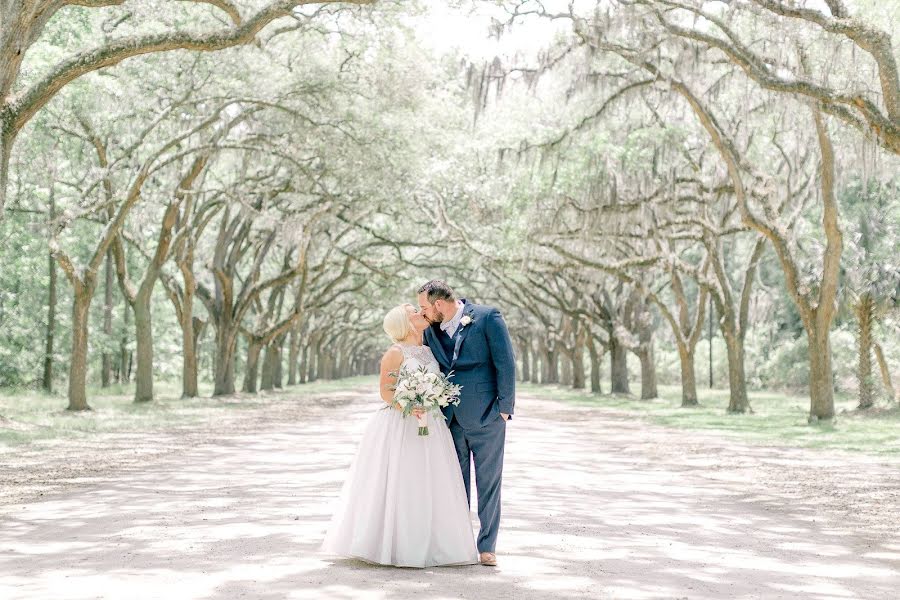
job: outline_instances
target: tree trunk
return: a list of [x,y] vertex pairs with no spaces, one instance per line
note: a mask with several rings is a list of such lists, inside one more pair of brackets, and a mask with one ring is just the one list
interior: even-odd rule
[[70,360],[68,391],[68,397],[69,401],[68,410],[73,411],[92,410],[88,404],[86,394],[87,361],[88,347],[89,310],[93,294],[91,287],[78,285],[74,293],[72,313],[72,348]]
[[560,382],[562,386],[573,386],[573,354],[562,351],[559,352],[560,361]]
[[[57,300],[57,279],[56,262],[51,252],[48,259],[49,272],[47,326],[46,328],[44,366],[42,380],[42,387],[47,393],[52,393],[53,379],[53,359],[56,319],[55,319]],[[51,220],[55,215],[55,205],[51,194],[51,205],[50,212]]]
[[112,383],[113,354],[105,343],[111,342],[112,336],[113,290],[115,283],[115,279],[112,250],[107,252],[105,264],[104,314],[103,321],[103,331],[106,336],[101,359],[101,387],[106,388]]
[[242,390],[248,393],[256,393],[258,390],[257,386],[259,378],[259,356],[262,350],[262,345],[253,340],[248,340],[247,359],[245,367],[245,375]]
[[868,409],[874,405],[874,382],[871,359],[873,338],[872,331],[875,314],[875,305],[871,294],[865,292],[854,306],[858,325],[858,352],[859,350],[857,375],[858,383],[859,409]]
[[614,337],[610,337],[611,393],[630,394],[627,364],[627,349]]
[[586,385],[586,378],[584,360],[584,352],[585,336],[582,331],[577,337],[572,356],[572,385],[574,389],[585,389]]
[[289,338],[288,378],[288,386],[292,386],[297,384],[298,363],[300,351],[299,344],[300,337],[298,327],[294,326],[291,330]]
[[597,351],[596,343],[592,337],[588,337],[586,342],[589,353],[591,365],[591,389],[592,393],[598,394],[602,393],[601,382],[601,371],[602,367],[601,362],[601,353]]
[[319,356],[318,349],[318,341],[315,344],[307,348],[309,357],[307,363],[308,371],[308,382],[312,383],[318,379],[319,373],[319,366],[317,362]]
[[809,381],[811,398],[810,419],[825,420],[833,418],[834,414],[834,403],[833,376],[830,343],[830,336],[828,330],[818,331],[818,328],[808,332],[810,372]]
[[130,309],[126,299],[123,315],[123,326],[120,340],[119,363],[119,372],[118,383],[128,383],[130,380],[130,352],[128,349],[128,333],[130,322]]
[[276,360],[277,351],[274,342],[269,344],[265,347],[260,388],[264,391],[273,391],[275,382]]
[[892,382],[890,371],[881,346],[877,342],[873,342],[873,347],[876,358],[878,362],[884,387],[891,400],[899,399]]
[[136,386],[134,402],[147,402],[153,400],[153,346],[152,323],[150,301],[150,293],[138,295],[133,305],[135,322],[137,365],[135,381]]
[[299,370],[299,383],[303,384],[307,383],[308,377],[309,346],[308,344],[303,344],[300,361]]
[[641,364],[641,399],[646,400],[658,398],[657,377],[655,367],[655,360],[653,343],[652,339],[650,342],[642,346],[638,353]]
[[742,414],[748,412],[752,412],[747,394],[744,359],[744,346],[743,341],[740,337],[729,331],[723,331],[723,335],[726,345],[728,360],[729,388],[730,392],[727,412],[733,414]]
[[531,380],[530,365],[530,351],[528,341],[520,341],[519,348],[519,353],[521,357],[522,364],[521,379],[523,382],[527,382]]
[[559,355],[558,350],[552,349],[547,351],[547,361],[548,383],[557,384],[559,383]]
[[531,382],[536,384],[540,382],[541,367],[540,362],[540,354],[536,351],[531,351]]
[[191,398],[199,396],[198,381],[197,337],[199,333],[196,321],[200,321],[192,315],[192,298],[190,302],[186,293],[182,311],[182,343],[183,347],[182,358],[182,398]]
[[344,350],[341,354],[341,365],[339,373],[341,378],[345,378],[350,376],[351,369],[350,360],[350,355],[349,351]]
[[224,322],[228,320],[224,317],[216,331],[216,354],[214,372],[214,388],[213,395],[217,396],[233,394],[235,390],[235,383],[234,372],[235,368],[234,359],[234,347],[235,343],[229,334],[230,327]]
[[694,349],[682,344],[678,344],[678,353],[680,362],[681,374],[682,400],[681,407],[694,407],[699,405],[697,390],[695,370],[695,360]]
[[332,379],[331,366],[331,362],[324,350],[320,347],[318,350],[318,355],[316,360],[317,366],[317,378],[320,378],[328,380]]
[[274,387],[278,389],[284,389],[283,380],[283,351],[286,340],[285,334],[278,337],[276,342],[275,349],[276,354],[275,358]]

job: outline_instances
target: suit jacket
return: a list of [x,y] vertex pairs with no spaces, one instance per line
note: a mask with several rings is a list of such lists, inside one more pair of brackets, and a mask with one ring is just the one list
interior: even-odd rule
[[425,330],[425,342],[432,350],[444,374],[452,373],[450,381],[462,386],[459,406],[448,406],[444,411],[449,423],[455,417],[464,429],[473,429],[483,427],[500,417],[500,413],[513,414],[515,399],[515,370],[516,366],[512,343],[505,323],[499,311],[493,307],[468,303],[464,299],[463,322],[467,316],[472,320],[466,326],[461,323],[454,338],[454,352],[448,355],[438,337],[448,335],[435,324]]

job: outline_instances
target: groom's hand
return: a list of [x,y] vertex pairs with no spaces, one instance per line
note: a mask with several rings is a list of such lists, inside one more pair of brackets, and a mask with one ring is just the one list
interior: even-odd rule
[[500,413],[504,421],[508,421],[510,416],[509,414],[500,412],[502,413]]

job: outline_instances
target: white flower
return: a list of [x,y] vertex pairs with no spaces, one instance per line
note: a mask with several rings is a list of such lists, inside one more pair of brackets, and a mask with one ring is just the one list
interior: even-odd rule
[[465,326],[469,325],[474,320],[468,315],[464,315],[460,320],[460,325],[464,327]]

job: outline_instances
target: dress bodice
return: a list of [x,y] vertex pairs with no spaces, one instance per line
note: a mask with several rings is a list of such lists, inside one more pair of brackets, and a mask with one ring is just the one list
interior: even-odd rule
[[397,344],[403,353],[404,359],[400,367],[409,370],[416,370],[424,366],[428,372],[436,373],[440,374],[440,367],[430,348],[424,345],[404,344]]

